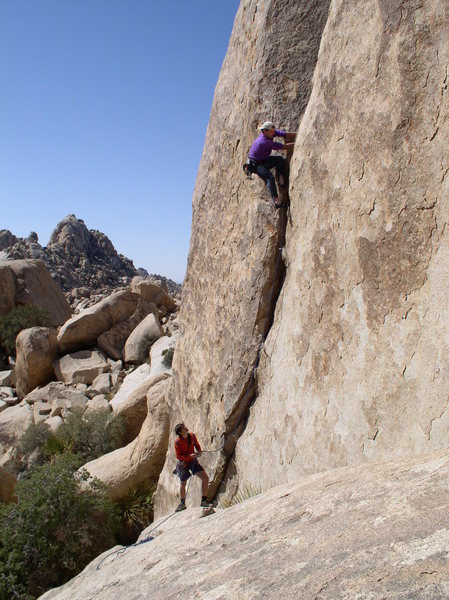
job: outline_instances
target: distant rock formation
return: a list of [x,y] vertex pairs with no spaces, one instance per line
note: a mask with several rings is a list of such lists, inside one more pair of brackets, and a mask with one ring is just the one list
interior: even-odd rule
[[[110,292],[114,289],[128,284],[133,276],[140,275],[149,276],[145,269],[136,269],[132,261],[117,252],[112,243],[106,235],[96,230],[89,230],[82,219],[77,219],[75,215],[69,215],[56,226],[46,247],[42,247],[38,242],[38,235],[32,231],[27,238],[18,238],[7,230],[0,230],[0,257],[7,260],[30,258],[43,260],[55,280],[66,293],[81,288],[89,293]],[[174,281],[158,275],[152,275],[153,279],[159,280],[165,284],[170,294],[179,297],[181,286]]]

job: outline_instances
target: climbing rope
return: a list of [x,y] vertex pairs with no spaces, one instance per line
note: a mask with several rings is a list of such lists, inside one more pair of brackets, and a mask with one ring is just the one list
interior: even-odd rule
[[[170,514],[150,530],[146,538],[142,540],[129,545],[123,547],[117,551],[113,551],[109,553],[100,561],[96,567],[96,570],[100,570],[101,566],[106,559],[112,556],[118,557],[125,553],[129,549],[144,544],[153,540],[155,538],[150,534],[174,516],[177,512],[176,510]],[[188,480],[188,483],[186,491],[186,498],[187,498],[191,480],[193,479],[191,475]],[[193,466],[196,461],[196,457],[193,462]]]

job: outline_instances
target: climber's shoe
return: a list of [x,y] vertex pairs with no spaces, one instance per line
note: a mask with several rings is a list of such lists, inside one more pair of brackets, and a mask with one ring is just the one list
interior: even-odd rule
[[187,509],[185,508],[187,508],[185,503],[183,502],[181,502],[175,510],[175,512],[180,512]]
[[208,500],[202,500],[200,506],[204,508],[207,508],[213,506],[213,503]]

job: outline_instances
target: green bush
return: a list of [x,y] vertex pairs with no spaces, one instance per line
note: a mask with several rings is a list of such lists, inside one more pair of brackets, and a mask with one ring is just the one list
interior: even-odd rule
[[57,431],[55,437],[60,440],[65,448],[69,448],[71,452],[83,458],[84,462],[92,460],[112,451],[123,445],[126,432],[124,418],[120,415],[112,414],[105,410],[92,411],[84,413],[81,409],[74,409],[67,417],[64,422]]
[[50,428],[43,422],[30,425],[19,440],[17,451],[23,463],[34,465],[50,460],[53,456],[67,452],[77,456],[80,464],[87,462],[114,450],[122,445],[125,437],[125,424],[123,418],[119,415],[114,415],[106,411],[95,411],[83,413],[82,409],[74,409],[67,417],[65,421],[56,432],[52,432]]
[[49,319],[49,314],[46,309],[28,305],[15,307],[0,319],[0,345],[3,349],[6,355],[15,355],[15,343],[17,335],[24,329],[36,326],[44,326],[48,325]]
[[172,366],[173,359],[174,353],[174,346],[162,351],[163,360],[162,361],[165,366],[169,368],[173,367]]
[[49,588],[61,585],[78,573],[99,554],[114,544],[114,535],[118,525],[117,512],[98,481],[93,481],[88,489],[81,490],[81,482],[88,477],[75,472],[79,465],[79,458],[66,453],[58,456],[51,462],[35,468],[19,481],[16,489],[17,505],[0,505],[0,600],[16,599],[25,600],[37,597]]
[[17,452],[24,463],[40,464],[48,460],[49,456],[47,449],[47,445],[53,436],[53,434],[49,426],[43,422],[30,424],[21,437],[17,445]]

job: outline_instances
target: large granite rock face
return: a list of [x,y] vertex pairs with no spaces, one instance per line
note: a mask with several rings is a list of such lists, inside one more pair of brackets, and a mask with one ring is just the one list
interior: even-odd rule
[[449,539],[449,520],[447,516],[449,464],[448,457],[439,455],[411,460],[344,468],[307,477],[303,481],[277,487],[200,521],[201,509],[192,508],[154,523],[141,534],[140,540],[154,539],[123,551],[122,546],[111,549],[90,563],[82,573],[66,584],[43,595],[44,600],[118,600],[144,598],[159,600],[180,598],[218,600],[270,599],[295,600],[445,600],[449,593],[449,565],[447,558]]
[[49,325],[53,326],[62,325],[71,315],[71,309],[62,291],[52,278],[44,263],[40,260],[23,260],[0,261],[0,316],[7,313],[16,305],[30,305],[47,309],[49,316]]
[[[282,275],[278,249],[282,241],[282,213],[275,211],[261,180],[247,181],[242,169],[251,143],[258,136],[257,126],[269,118],[277,125],[296,132],[311,89],[311,80],[330,1],[269,1],[263,3],[247,0],[242,2],[236,16],[233,32],[217,86],[193,199],[192,235],[180,317],[181,334],[174,360],[174,382],[171,389],[172,423],[184,419],[207,446],[219,444],[223,432],[229,438],[245,417],[252,393],[252,373],[261,339],[271,318],[274,292]],[[231,436],[225,456],[218,459],[217,472],[221,471],[235,443]],[[173,478],[166,467],[160,484],[173,490]]]
[[449,381],[448,313],[449,265],[448,203],[449,181],[449,110],[447,89],[449,57],[449,6],[447,2],[419,3],[334,0],[323,38],[311,98],[300,128],[292,166],[291,189],[292,204],[285,256],[288,272],[259,371],[259,394],[236,454],[236,467],[239,480],[249,486],[256,481],[263,486],[296,478],[302,474],[366,460],[449,448],[449,410],[447,396]]

